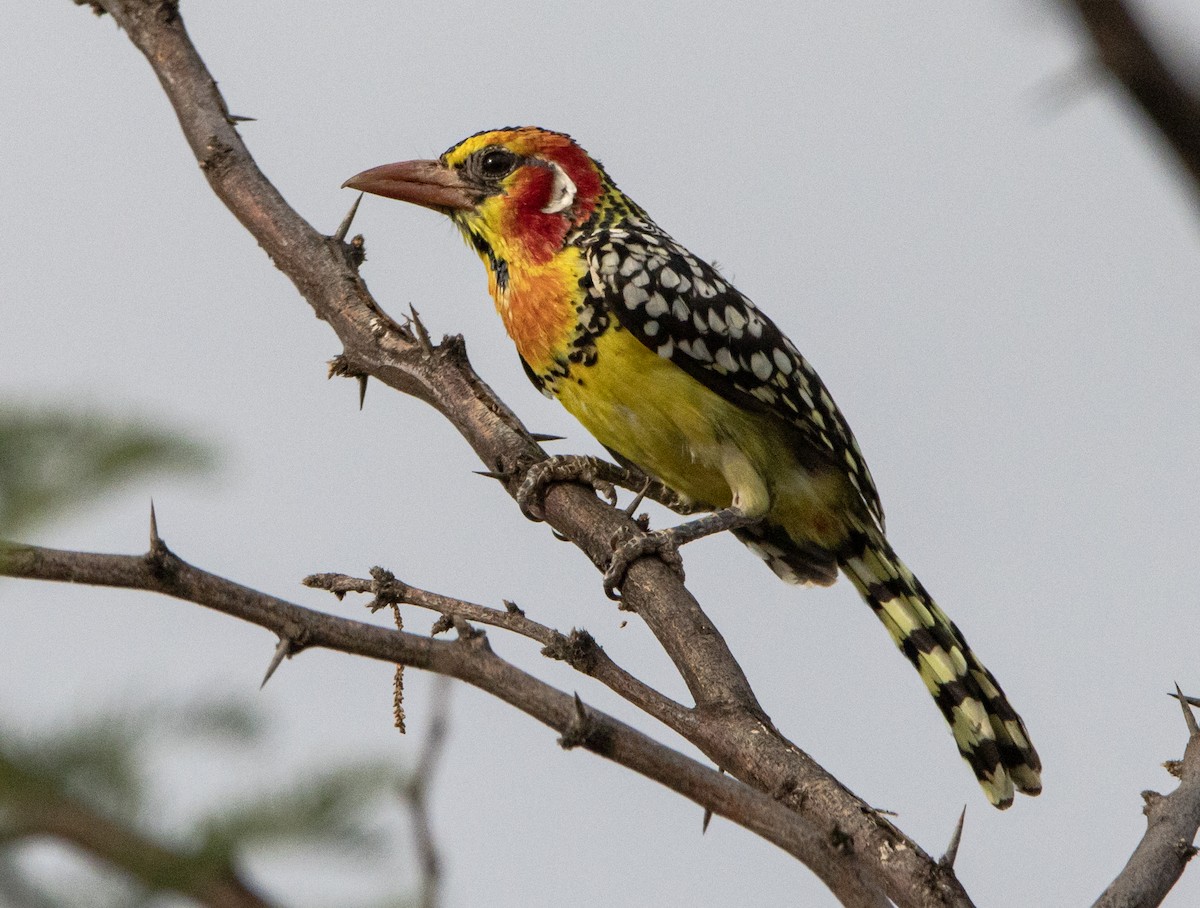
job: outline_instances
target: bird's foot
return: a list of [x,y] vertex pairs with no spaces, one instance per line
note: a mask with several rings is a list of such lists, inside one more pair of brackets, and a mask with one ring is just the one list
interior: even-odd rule
[[622,597],[617,592],[624,584],[628,570],[635,561],[646,555],[655,554],[683,580],[684,576],[683,563],[673,529],[664,529],[630,536],[628,528],[624,528],[614,536],[612,557],[603,578],[604,590],[609,599],[619,601]]
[[627,539],[614,538],[614,551],[603,580],[605,592],[610,599],[619,600],[617,592],[624,584],[627,572],[634,562],[645,555],[655,554],[683,579],[684,573],[679,547],[694,540],[726,530],[748,525],[757,522],[760,518],[746,515],[738,508],[730,507],[672,528],[643,533]]
[[618,502],[613,479],[621,469],[597,457],[574,455],[556,455],[533,464],[526,473],[525,478],[516,493],[516,500],[522,512],[528,519],[541,522],[544,518],[544,495],[549,485],[559,482],[575,482],[590,486],[613,506]]

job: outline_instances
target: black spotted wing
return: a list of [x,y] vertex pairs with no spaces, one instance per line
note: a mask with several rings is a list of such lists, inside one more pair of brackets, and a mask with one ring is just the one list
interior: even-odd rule
[[715,270],[651,225],[644,229],[616,228],[597,232],[582,245],[593,283],[592,292],[622,325],[650,349],[668,358],[716,393],[744,408],[771,413],[791,424],[818,457],[845,472],[882,528],[884,518],[881,503],[863,456],[845,420],[815,371],[772,321]]

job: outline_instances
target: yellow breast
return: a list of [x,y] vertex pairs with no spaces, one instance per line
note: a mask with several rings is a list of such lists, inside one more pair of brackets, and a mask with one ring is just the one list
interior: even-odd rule
[[652,352],[626,330],[610,330],[597,339],[597,361],[590,367],[576,367],[555,387],[559,400],[597,439],[695,503],[714,508],[736,505],[746,513],[767,516],[792,530],[808,532],[808,539],[833,545],[846,531],[839,514],[845,512],[848,486],[835,470],[810,471],[797,462],[793,439],[783,422],[739,407],[707,388],[671,361]]

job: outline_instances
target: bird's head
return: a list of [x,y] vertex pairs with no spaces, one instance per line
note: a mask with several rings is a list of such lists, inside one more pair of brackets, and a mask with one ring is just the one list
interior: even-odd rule
[[447,214],[482,255],[509,261],[545,262],[563,249],[569,235],[591,221],[606,194],[617,192],[600,165],[567,135],[533,127],[521,127],[482,132],[463,140],[435,160],[415,160],[376,167],[351,177],[343,186],[420,205]]

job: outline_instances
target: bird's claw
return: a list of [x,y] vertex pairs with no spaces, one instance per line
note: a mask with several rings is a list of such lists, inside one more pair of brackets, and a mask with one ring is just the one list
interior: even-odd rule
[[684,575],[683,561],[679,551],[679,543],[672,528],[647,533],[643,532],[629,538],[621,539],[628,531],[620,531],[614,541],[613,554],[603,579],[605,594],[611,599],[619,601],[622,597],[616,593],[623,586],[628,570],[635,561],[646,555],[655,554],[682,579]]
[[528,470],[515,496],[519,507],[526,518],[536,522],[544,521],[544,495],[548,486],[557,482],[577,482],[590,486],[613,506],[618,502],[615,485],[599,477],[600,460],[589,456],[556,455],[534,464]]

